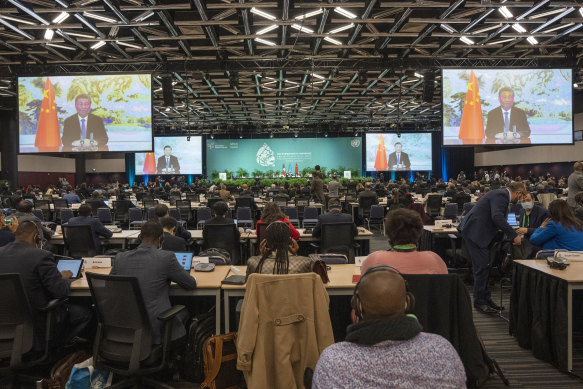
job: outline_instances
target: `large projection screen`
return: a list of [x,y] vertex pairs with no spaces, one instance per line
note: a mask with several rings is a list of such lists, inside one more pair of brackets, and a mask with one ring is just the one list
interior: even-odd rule
[[135,153],[135,171],[137,175],[141,175],[158,174],[162,175],[181,174],[202,174],[202,136],[166,136],[166,137],[154,137],[154,152],[146,153]]
[[118,74],[116,75],[84,75],[37,77],[18,77],[19,123],[19,153],[68,152],[117,152],[152,151],[152,127],[151,74]]
[[443,145],[518,145],[541,144],[573,144],[572,84],[572,69],[443,69],[442,75],[443,85]]
[[366,135],[366,171],[432,171],[432,137],[431,133],[404,133],[400,134],[392,133],[370,133]]
[[304,168],[312,168],[316,165],[321,165],[322,170],[356,170],[360,173],[362,169],[362,142],[361,138],[338,137],[340,138],[290,138],[211,140],[207,138],[206,145],[206,153],[207,173],[209,177],[213,171],[220,172],[230,171],[235,172],[241,168],[251,174],[255,171],[261,171],[262,173],[275,172],[279,175],[285,170],[287,174],[295,174],[297,168],[299,175]]

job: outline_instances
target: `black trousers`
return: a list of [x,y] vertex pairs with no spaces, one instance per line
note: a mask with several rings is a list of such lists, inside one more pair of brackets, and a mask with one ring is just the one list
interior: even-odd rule
[[474,280],[473,295],[474,303],[477,305],[485,304],[489,301],[491,301],[491,294],[488,286],[490,250],[489,248],[481,248],[472,241],[466,238],[462,231],[462,236],[469,252],[472,265]]

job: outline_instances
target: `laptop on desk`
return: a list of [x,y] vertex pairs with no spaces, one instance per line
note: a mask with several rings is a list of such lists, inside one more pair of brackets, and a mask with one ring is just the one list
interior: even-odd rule
[[186,271],[190,272],[192,264],[193,257],[193,253],[189,252],[176,252],[174,253],[176,257],[176,258],[179,263]]

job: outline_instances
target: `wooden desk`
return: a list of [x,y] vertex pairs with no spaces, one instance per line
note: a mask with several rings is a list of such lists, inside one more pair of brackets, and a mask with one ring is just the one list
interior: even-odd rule
[[[328,272],[330,280],[329,284],[324,284],[329,295],[347,295],[349,296],[353,294],[355,283],[352,282],[353,275],[360,274],[360,267],[353,264],[333,264]],[[226,333],[230,332],[230,297],[242,297],[245,295],[246,285],[222,285],[224,299],[225,334]],[[242,276],[246,274],[246,266],[237,266],[241,271]]]
[[[532,316],[538,316],[537,321],[545,321],[548,317],[550,325],[556,325],[567,320],[567,329],[566,366],[560,359],[554,361],[558,366],[560,370],[571,372],[573,368],[573,294],[575,290],[583,290],[583,262],[573,262],[564,270],[551,269],[545,260],[514,260],[517,267],[514,274],[511,304],[511,330],[516,338],[521,338],[520,328],[517,329],[515,320],[519,321],[518,310],[521,309],[520,305],[527,304],[527,310],[532,312]],[[566,318],[557,317],[553,308],[547,304],[552,301],[551,305],[560,304],[561,300],[555,299],[561,291],[557,291],[557,296],[541,296],[540,299],[528,294],[546,289],[542,282],[533,285],[534,289],[527,287],[530,285],[524,285],[524,296],[520,295],[522,288],[520,276],[525,270],[553,279],[559,280],[558,289],[566,288]],[[564,339],[561,335],[561,331],[553,327],[549,328],[550,338],[545,334],[539,334],[545,342],[558,346],[564,343]],[[565,350],[557,346],[554,351],[560,353]],[[523,323],[522,328],[526,325],[530,330],[533,326]],[[533,339],[533,344],[539,339]]]
[[441,237],[447,237],[448,233],[449,234],[459,235],[459,232],[456,227],[448,228],[438,228],[435,226],[429,225],[424,226],[420,239],[418,250],[420,251],[432,251],[434,248],[434,239]]
[[[216,334],[221,334],[221,311],[220,307],[221,299],[221,282],[226,276],[230,268],[229,266],[217,266],[213,272],[195,272],[191,270],[191,276],[195,277],[197,282],[197,288],[193,290],[186,290],[179,287],[174,283],[172,283],[169,292],[169,296],[214,296],[216,307]],[[92,272],[102,274],[109,274],[112,268],[91,268],[83,271],[83,277],[71,283],[70,297],[83,296],[90,296],[89,286],[84,272]]]

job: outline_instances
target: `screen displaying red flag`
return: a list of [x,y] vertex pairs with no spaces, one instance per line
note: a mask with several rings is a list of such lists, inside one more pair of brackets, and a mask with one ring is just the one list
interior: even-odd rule
[[47,77],[43,94],[43,98],[40,111],[35,140],[35,147],[39,148],[39,151],[57,151],[61,145],[61,139],[59,129],[55,99],[55,96],[53,86],[49,78]]
[[298,165],[296,162],[295,169],[295,176],[298,176],[299,174]]
[[282,170],[282,175],[284,176],[286,175],[286,171],[285,164],[284,162]]
[[380,135],[375,162],[374,167],[376,171],[385,171],[388,169],[387,162],[387,158],[385,148],[384,139],[382,135]]
[[148,174],[155,174],[156,172],[156,167],[155,156],[153,152],[146,153],[146,155],[145,160],[143,168],[143,173]]
[[484,137],[484,126],[477,78],[472,69],[470,76],[466,96],[458,138],[465,142],[474,143],[481,143],[481,141]]

